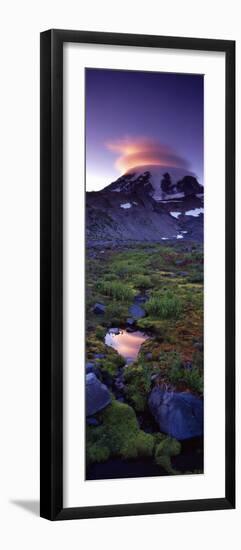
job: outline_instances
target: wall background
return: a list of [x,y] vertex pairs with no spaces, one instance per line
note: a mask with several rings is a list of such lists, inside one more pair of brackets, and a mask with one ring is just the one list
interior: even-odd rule
[[[238,426],[237,485],[237,510],[173,515],[52,523],[38,518],[39,475],[39,32],[51,28],[62,28],[234,39],[237,43],[237,181],[240,173],[240,107],[238,99],[241,88],[241,70],[240,61],[241,43],[238,0],[231,0],[223,5],[218,0],[208,1],[173,0],[169,2],[150,0],[142,4],[139,0],[117,2],[92,0],[82,3],[72,0],[43,0],[36,2],[11,0],[1,8],[0,119],[1,146],[0,179],[0,248],[1,252],[0,321],[1,336],[0,353],[1,376],[0,391],[1,446],[0,457],[0,515],[1,519],[0,540],[4,549],[25,548],[24,550],[56,547],[61,550],[66,548],[113,549],[129,548],[134,545],[141,550],[152,546],[201,550],[213,543],[220,550],[229,547],[235,550],[239,548],[241,514],[240,499],[240,426]],[[240,328],[240,290],[238,287],[237,304],[238,332]],[[237,395],[240,395],[240,372],[237,372]],[[240,205],[240,190],[237,184],[237,205]],[[240,236],[241,223],[237,215],[237,231]],[[240,257],[239,253],[237,278],[240,274]],[[239,398],[237,412],[238,419],[241,411]]]

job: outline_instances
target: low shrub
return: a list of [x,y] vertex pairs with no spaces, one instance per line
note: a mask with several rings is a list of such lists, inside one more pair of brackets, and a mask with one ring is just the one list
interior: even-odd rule
[[106,329],[100,325],[98,325],[95,330],[95,335],[97,339],[103,341],[106,331]]

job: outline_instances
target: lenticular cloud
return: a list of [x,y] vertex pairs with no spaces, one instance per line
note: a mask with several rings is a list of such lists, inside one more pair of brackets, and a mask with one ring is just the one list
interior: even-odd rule
[[116,161],[116,167],[122,173],[127,172],[137,166],[151,165],[168,166],[187,169],[188,165],[187,161],[181,157],[172,149],[168,146],[160,143],[159,141],[143,137],[141,138],[125,138],[109,142],[105,145],[112,151],[119,154],[119,155]]

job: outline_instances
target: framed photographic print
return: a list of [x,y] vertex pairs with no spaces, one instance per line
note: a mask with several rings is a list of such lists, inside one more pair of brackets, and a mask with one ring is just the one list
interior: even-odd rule
[[235,45],[234,41],[61,30],[49,30],[41,34],[41,500],[41,516],[52,520],[224,509],[235,508],[235,89]]

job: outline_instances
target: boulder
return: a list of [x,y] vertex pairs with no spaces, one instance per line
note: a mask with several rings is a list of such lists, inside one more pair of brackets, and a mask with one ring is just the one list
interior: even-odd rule
[[203,432],[203,400],[189,393],[179,392],[181,393],[164,391],[157,387],[154,387],[150,394],[148,402],[150,410],[159,426],[161,432],[163,432],[179,440],[189,439],[195,437],[202,436]]
[[146,314],[144,310],[140,305],[134,304],[130,306],[129,310],[129,314],[135,319],[139,319],[143,317],[145,317]]
[[96,303],[93,308],[93,312],[96,314],[104,314],[106,310],[106,306],[105,305],[100,303]]
[[94,373],[90,373],[86,375],[86,417],[91,416],[106,407],[111,401],[111,395],[106,385],[102,384],[98,379]]

